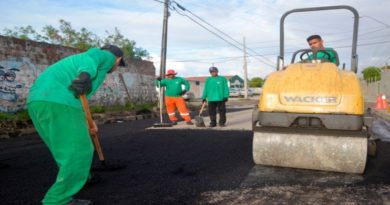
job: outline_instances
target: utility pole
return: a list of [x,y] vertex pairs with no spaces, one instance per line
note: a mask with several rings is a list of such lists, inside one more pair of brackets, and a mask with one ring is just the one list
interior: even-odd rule
[[[169,12],[168,8],[169,4],[169,0],[165,0],[164,5],[163,25],[162,38],[161,51],[160,70],[160,77],[163,79],[165,77],[166,63],[167,41],[167,34],[168,22]],[[164,88],[163,90],[160,83],[159,86],[159,96],[160,118],[160,123],[163,123],[162,112],[162,106],[164,102],[163,95],[164,97]]]
[[160,77],[163,78],[164,78],[165,74],[166,64],[166,60],[167,42],[167,36],[168,22],[169,12],[168,8],[169,4],[169,0],[165,0],[164,5],[164,9],[163,26],[162,37],[161,52],[160,71]]
[[243,60],[244,77],[244,98],[247,99],[248,97],[248,90],[247,73],[247,59],[246,61],[247,56],[246,52],[246,48],[245,35],[243,38],[243,58],[244,62]]

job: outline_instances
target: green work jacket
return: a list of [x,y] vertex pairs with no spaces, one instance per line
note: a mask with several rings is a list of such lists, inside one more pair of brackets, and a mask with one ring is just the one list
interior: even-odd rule
[[111,52],[97,48],[92,48],[85,52],[67,57],[48,67],[38,76],[29,91],[27,102],[28,103],[35,101],[43,101],[57,103],[71,106],[77,108],[82,109],[80,99],[75,96],[73,91],[68,88],[79,75],[82,72],[86,72],[90,74],[92,82],[92,91],[86,95],[88,98],[94,94],[98,88],[103,82],[107,74],[107,72],[111,70],[115,63],[116,58]]
[[189,91],[190,89],[190,85],[188,81],[181,77],[175,77],[171,79],[169,78],[162,79],[160,82],[156,80],[156,85],[158,88],[160,83],[161,83],[161,87],[166,87],[165,94],[165,96],[172,97],[177,97],[181,96],[183,91],[182,86],[183,84],[185,87],[185,91]]
[[202,99],[206,100],[210,102],[217,101],[223,101],[223,100],[228,98],[229,96],[229,90],[227,80],[225,77],[221,76],[218,76],[214,77],[209,77],[206,79],[202,97]]

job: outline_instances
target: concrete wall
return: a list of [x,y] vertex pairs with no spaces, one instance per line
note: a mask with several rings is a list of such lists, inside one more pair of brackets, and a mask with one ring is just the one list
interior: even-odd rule
[[193,93],[195,98],[201,98],[203,94],[204,86],[205,82],[203,81],[188,81],[190,84],[190,88],[189,92],[192,92]]
[[382,72],[381,76],[381,80],[373,83],[367,83],[363,80],[361,80],[361,85],[365,99],[366,102],[376,102],[376,97],[377,99],[378,94],[382,94],[382,93],[386,95],[387,99],[390,99],[390,70],[386,70]]
[[[25,108],[28,91],[36,77],[48,66],[65,57],[82,51],[77,49],[20,39],[0,36],[0,112],[11,113],[16,112]],[[139,60],[125,59],[128,65],[120,69],[107,77],[104,83],[99,89],[96,94],[91,100],[91,104],[109,105],[118,104],[123,104],[127,102],[147,103],[156,102],[156,95],[154,82],[155,76],[155,68],[152,62]]]

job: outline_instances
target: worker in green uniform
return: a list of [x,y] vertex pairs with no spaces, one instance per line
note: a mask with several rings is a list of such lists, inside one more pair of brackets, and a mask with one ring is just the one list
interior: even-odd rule
[[[337,64],[337,61],[334,53],[334,49],[332,48],[326,48],[324,47],[324,43],[320,35],[312,35],[307,38],[308,45],[309,43],[310,48],[315,50],[322,49],[326,51],[326,53],[322,52],[321,51],[317,52],[317,59],[326,59],[333,63]],[[312,60],[313,59],[313,55],[308,56],[308,60]]]
[[[165,94],[165,103],[168,116],[172,123],[172,125],[177,125],[178,120],[175,114],[175,107],[177,107],[179,111],[181,116],[185,121],[187,125],[194,125],[191,121],[191,117],[189,113],[184,100],[182,96],[183,95],[190,90],[190,85],[188,81],[181,77],[176,77],[177,73],[173,69],[167,70],[166,77],[168,78],[163,79],[159,76],[156,80],[157,87],[166,87]],[[184,91],[182,85],[184,85]]]
[[43,205],[84,204],[93,204],[90,200],[73,199],[73,195],[79,192],[86,182],[88,178],[93,157],[93,145],[90,136],[85,114],[83,111],[79,95],[86,94],[89,99],[103,82],[107,74],[116,70],[118,66],[125,66],[122,50],[113,45],[108,45],[101,48],[91,48],[85,52],[67,57],[48,67],[39,75],[30,89],[27,101],[27,106],[29,114],[38,133],[49,149],[58,167],[58,174],[55,182],[47,192],[42,201]]
[[217,124],[216,116],[218,107],[219,119],[218,125],[221,127],[225,127],[226,119],[226,102],[228,101],[229,93],[228,83],[226,78],[218,75],[218,68],[214,67],[209,67],[209,71],[211,76],[206,79],[202,97],[202,104],[208,102],[208,106],[210,121],[209,127],[215,127]]

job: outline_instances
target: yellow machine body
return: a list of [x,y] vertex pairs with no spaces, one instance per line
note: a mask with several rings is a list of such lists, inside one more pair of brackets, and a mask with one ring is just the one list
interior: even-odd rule
[[367,134],[362,130],[363,126],[364,102],[359,82],[355,73],[338,69],[334,63],[324,62],[326,63],[298,63],[289,65],[286,69],[272,73],[267,78],[260,97],[258,108],[255,112],[253,148],[253,157],[256,164],[340,172],[355,173],[363,173],[365,168],[367,153]]
[[[373,143],[368,143],[371,122],[364,112],[364,100],[357,74],[357,42],[359,14],[355,9],[349,6],[342,5],[336,6],[305,8],[294,9],[286,12],[281,16],[280,31],[280,51],[277,63],[277,71],[269,74],[265,81],[259,101],[258,107],[253,110],[252,117],[253,139],[253,157],[255,164],[273,166],[308,169],[362,174],[365,169],[367,156],[375,147]],[[352,34],[351,59],[350,69],[346,70],[338,67],[340,60],[336,51],[328,49],[301,49],[293,52],[290,65],[284,67],[284,22],[287,16],[294,13],[330,10],[349,10],[354,16],[353,30]],[[330,57],[334,53],[334,60]],[[300,61],[295,61],[297,56]],[[320,53],[324,55],[316,55]]]
[[352,115],[363,115],[364,111],[364,103],[362,91],[357,77],[354,72],[341,70],[337,68],[335,64],[327,62],[325,63],[299,63],[289,65],[285,70],[274,72],[267,77],[266,82],[263,87],[258,106],[260,112],[277,112],[300,113],[341,114]]

